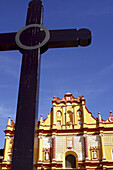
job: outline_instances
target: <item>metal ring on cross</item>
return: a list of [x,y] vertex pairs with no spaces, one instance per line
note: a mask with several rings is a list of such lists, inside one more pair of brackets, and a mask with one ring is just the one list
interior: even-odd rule
[[[22,49],[27,50],[34,50],[40,48],[46,44],[50,38],[50,35],[49,30],[42,25],[38,24],[32,24],[28,25],[24,27],[18,31],[15,37],[16,44]],[[43,29],[45,33],[45,37],[43,41],[37,45],[33,46],[27,46],[22,44],[20,40],[20,36],[22,32],[29,28],[31,28],[32,27],[37,27],[41,29],[42,31]]]

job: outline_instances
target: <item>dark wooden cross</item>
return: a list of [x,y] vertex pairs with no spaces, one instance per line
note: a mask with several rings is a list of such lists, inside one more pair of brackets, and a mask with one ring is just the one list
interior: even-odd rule
[[33,155],[35,147],[34,140],[35,142],[35,136],[37,129],[38,104],[39,96],[39,90],[40,68],[40,54],[44,52],[49,48],[72,47],[84,46],[88,46],[91,42],[91,32],[87,29],[81,29],[79,30],[75,29],[53,30],[48,30],[42,26],[42,20],[43,6],[41,0],[32,0],[29,4],[28,12],[27,15],[26,26],[17,33],[16,32],[12,33],[6,33],[0,34],[0,51],[15,50],[20,50],[23,54],[20,80],[17,110],[16,120],[15,133],[13,150],[12,165],[12,170],[33,170]]

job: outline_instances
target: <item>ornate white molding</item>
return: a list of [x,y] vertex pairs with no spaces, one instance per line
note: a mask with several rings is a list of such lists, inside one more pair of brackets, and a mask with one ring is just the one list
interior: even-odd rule
[[84,134],[83,136],[84,138],[88,136],[88,134]]
[[5,136],[5,139],[10,139],[10,137],[9,136]]
[[43,136],[38,136],[38,139],[43,139]]
[[102,133],[100,133],[99,136],[102,137],[105,135]]
[[52,138],[56,138],[56,136],[54,135],[52,135]]

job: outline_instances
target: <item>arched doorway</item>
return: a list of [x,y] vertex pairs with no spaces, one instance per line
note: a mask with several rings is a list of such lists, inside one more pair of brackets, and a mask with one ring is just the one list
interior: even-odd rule
[[76,168],[76,159],[74,155],[70,154],[66,156],[65,159],[65,167],[68,168]]

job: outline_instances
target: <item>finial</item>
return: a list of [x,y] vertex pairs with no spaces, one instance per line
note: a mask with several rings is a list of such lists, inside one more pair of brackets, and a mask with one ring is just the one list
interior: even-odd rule
[[99,111],[98,115],[99,121],[100,122],[102,122],[101,116]]
[[43,116],[41,114],[40,121],[40,126],[42,126],[43,122]]
[[113,116],[112,114],[112,110],[110,110],[110,116]]
[[43,122],[43,116],[41,114],[40,121],[41,122]]
[[6,126],[7,130],[10,126],[11,124],[11,117],[9,115],[8,119],[7,128]]
[[11,125],[11,117],[9,115],[8,124],[6,125]]

